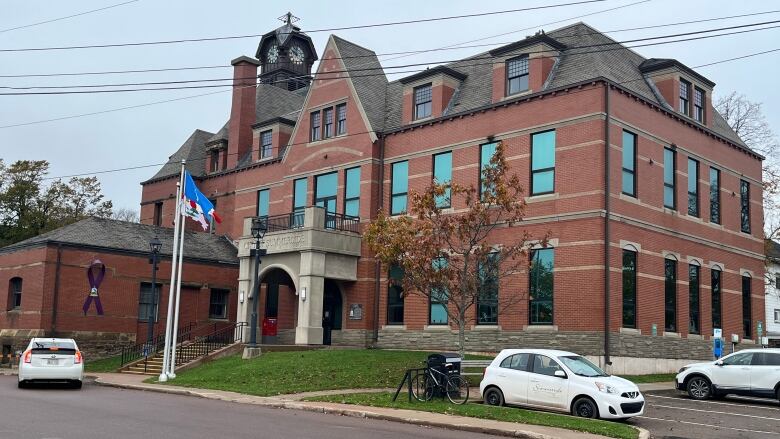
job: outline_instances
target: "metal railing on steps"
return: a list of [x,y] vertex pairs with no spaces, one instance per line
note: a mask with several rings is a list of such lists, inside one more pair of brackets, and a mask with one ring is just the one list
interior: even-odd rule
[[[147,342],[137,344],[132,346],[122,348],[120,366],[123,367],[128,364],[143,358],[147,360],[163,350],[165,343],[165,339],[164,334],[159,334],[151,343]],[[177,344],[190,339],[194,336],[193,332],[197,326],[195,322],[191,322],[178,329]]]
[[220,349],[241,341],[243,338],[243,332],[248,323],[244,322],[236,322],[219,328],[215,324],[213,332],[197,337],[190,342],[184,343],[177,347],[174,366],[177,367],[207,356],[212,353]]

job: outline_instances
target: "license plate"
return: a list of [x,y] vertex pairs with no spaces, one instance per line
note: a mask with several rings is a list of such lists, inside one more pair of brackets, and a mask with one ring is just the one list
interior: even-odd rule
[[47,361],[47,365],[54,366],[58,365],[59,363],[57,359],[48,359]]

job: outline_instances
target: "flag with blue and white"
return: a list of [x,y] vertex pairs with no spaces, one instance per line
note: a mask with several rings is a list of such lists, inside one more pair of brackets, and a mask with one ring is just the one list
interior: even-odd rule
[[199,222],[206,232],[209,228],[212,218],[218,223],[221,223],[221,218],[216,214],[213,204],[197,187],[192,177],[188,171],[184,171],[184,184],[182,193],[181,204],[182,214]]

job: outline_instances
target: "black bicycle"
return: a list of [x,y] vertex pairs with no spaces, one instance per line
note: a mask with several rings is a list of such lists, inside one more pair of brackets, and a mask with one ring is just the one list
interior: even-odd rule
[[[424,373],[415,375],[411,383],[413,396],[418,400],[422,402],[430,401],[435,396],[439,396],[446,395],[449,401],[455,404],[461,405],[467,402],[469,395],[469,385],[467,380],[459,375],[452,375],[441,371],[435,368],[427,367]],[[445,363],[445,369],[449,372],[452,368],[452,363]]]

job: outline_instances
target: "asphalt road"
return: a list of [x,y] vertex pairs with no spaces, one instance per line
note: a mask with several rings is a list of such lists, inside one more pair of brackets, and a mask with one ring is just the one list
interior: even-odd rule
[[641,417],[630,420],[631,424],[640,426],[649,430],[654,439],[676,439],[680,438],[693,439],[765,439],[769,438],[780,439],[780,404],[776,401],[734,397],[718,400],[696,401],[674,390],[654,391],[644,393],[647,403],[645,414]]
[[485,439],[494,437],[472,433],[429,428],[391,422],[338,416],[293,410],[270,409],[247,405],[182,396],[102,387],[86,382],[82,390],[74,390],[52,386],[43,386],[30,389],[16,389],[16,376],[0,376],[0,438],[29,439],[205,439],[226,438],[281,439],[285,438],[340,439],[350,438],[395,439],[412,437],[416,439]]

